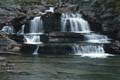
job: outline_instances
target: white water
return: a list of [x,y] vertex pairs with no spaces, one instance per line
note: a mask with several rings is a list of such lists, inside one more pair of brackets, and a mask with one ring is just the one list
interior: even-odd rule
[[30,29],[30,33],[39,33],[43,32],[43,23],[41,19],[41,17],[35,17],[32,21],[31,19]]
[[[107,36],[93,33],[91,33],[92,31],[91,32],[90,27],[87,21],[82,18],[81,15],[76,13],[77,14],[67,13],[63,13],[61,19],[61,26],[62,24],[61,31],[64,32],[71,32],[78,33],[82,34],[83,33],[87,33],[88,34],[83,34],[84,35],[85,41],[83,42],[92,43],[90,44],[84,45],[80,45],[76,44],[72,46],[73,50],[76,56],[77,55],[81,55],[83,57],[88,56],[92,58],[95,58],[102,57],[104,58],[110,55],[106,53],[105,52],[103,47],[103,43],[111,43],[108,41],[109,39]],[[100,44],[95,44],[98,43]]]
[[23,24],[21,29],[20,34],[24,34],[25,24],[24,26]]
[[38,55],[38,51],[40,46],[38,44],[34,52],[33,51],[33,55]]
[[114,56],[106,53],[105,52],[103,46],[103,44],[99,45],[92,45],[88,44],[86,45],[82,45],[74,44],[72,48],[73,48],[73,50],[75,53],[75,55],[81,55],[83,57],[98,58],[105,58],[109,56]]
[[13,26],[2,26],[4,27],[0,30],[4,32],[5,32],[9,34],[14,33],[14,29]]
[[97,43],[110,43],[110,41],[108,41],[109,39],[107,36],[93,33],[89,34],[84,35],[86,40],[86,42]]
[[46,14],[48,12],[50,12],[54,13],[54,7],[49,7],[49,10],[45,10]]
[[40,40],[40,36],[36,36],[30,35],[28,36],[24,36],[26,40],[25,44],[26,43],[27,44],[42,44],[42,42]]
[[24,43],[29,44],[42,44],[42,42],[40,40],[40,35],[44,33],[42,33],[43,31],[43,23],[41,19],[41,17],[35,17],[32,21],[31,19],[30,28],[30,33],[28,33],[24,36],[26,40],[26,42]]
[[105,54],[101,53],[88,53],[84,54],[81,54],[81,57],[85,57],[96,58],[106,58],[110,56],[114,56],[115,55],[104,53]]
[[31,33],[24,34],[24,35],[26,42],[24,43],[29,44],[33,44],[37,46],[34,52],[33,51],[33,55],[38,55],[39,45],[43,43],[40,41],[40,35],[44,34],[43,33],[43,23],[41,19],[41,17],[35,17],[32,21],[31,19],[30,25],[30,29],[29,32]]
[[84,34],[84,35],[86,42],[95,43],[111,43],[108,41],[109,39],[107,36],[93,33],[91,33],[92,31],[91,32],[90,27],[87,21],[82,18],[80,14],[74,13],[76,14],[68,13],[63,13],[61,19],[61,26],[62,24],[61,31],[64,32],[70,32],[79,33],[83,34],[81,33],[86,33],[88,34]]
[[105,53],[104,48],[103,50],[103,45],[93,45],[95,44],[91,45],[87,44],[89,45],[77,45],[76,43],[73,47],[74,51],[76,54],[83,53]]
[[[63,20],[61,22],[62,26],[62,30],[61,28],[62,32],[70,31],[69,32],[83,33],[89,33],[90,31],[89,25],[87,21],[80,17],[82,16],[79,14],[62,14],[61,20]],[[83,26],[84,26],[84,27],[83,28]],[[71,30],[68,30],[69,29]]]

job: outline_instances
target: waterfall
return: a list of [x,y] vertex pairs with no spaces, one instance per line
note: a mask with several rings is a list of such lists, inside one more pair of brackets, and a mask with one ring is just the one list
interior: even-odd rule
[[109,43],[111,42],[107,40],[110,40],[107,36],[93,33],[90,34],[88,34],[84,35],[85,38],[87,42],[96,43]]
[[35,17],[32,21],[31,19],[30,28],[30,33],[39,33],[43,32],[43,23],[41,17]]
[[103,44],[97,45],[93,44],[95,45],[88,44],[86,45],[82,45],[74,44],[72,47],[73,51],[75,54],[76,55],[81,55],[83,57],[98,58],[106,58],[108,56],[113,56],[113,55],[105,53],[103,46]]
[[48,12],[50,12],[54,13],[54,7],[49,7],[49,10],[45,10],[46,14]]
[[[35,17],[34,19],[30,21],[30,28],[29,33],[25,34],[24,35],[26,42],[24,43],[28,44],[32,44],[36,45],[36,48],[34,52],[33,51],[33,55],[38,55],[38,52],[40,44],[42,44],[42,42],[40,40],[40,35],[44,34],[43,33],[43,23],[41,19],[41,17]],[[23,30],[24,30],[24,29],[23,28]]]
[[20,34],[24,34],[25,25],[23,24],[20,31]]
[[11,26],[5,25],[7,26],[2,26],[4,27],[0,30],[9,34],[10,34],[14,33],[14,29],[13,26]]
[[90,33],[92,32],[90,29],[90,27],[87,21],[82,18],[80,14],[74,13],[76,14],[70,13],[63,13],[61,19],[62,27],[61,28],[62,32],[68,32],[81,33],[82,34],[83,33],[87,33],[83,35],[85,36],[84,37],[86,42],[97,43],[111,43],[108,41],[109,39],[107,36],[94,33]]
[[76,55],[78,54],[87,53],[105,53],[104,48],[103,50],[103,45],[89,45],[91,44],[85,45],[80,45],[74,44],[73,49]]
[[105,57],[109,55],[106,53],[105,53],[103,46],[104,43],[108,43],[111,41],[108,41],[109,39],[107,36],[94,33],[90,33],[92,32],[94,32],[90,30],[90,27],[87,21],[82,18],[80,14],[74,13],[76,14],[70,13],[63,13],[61,19],[61,24],[62,22],[61,26],[62,24],[61,31],[64,32],[70,32],[79,33],[84,35],[85,40],[84,42],[88,43],[84,45],[79,44],[81,45],[77,44],[74,44],[72,47],[73,50],[76,55],[86,56],[99,57]]
[[40,46],[38,44],[34,52],[33,51],[33,55],[38,55],[38,51]]
[[61,20],[62,27],[61,31],[62,29],[62,33],[63,32],[69,31],[70,32],[82,33],[86,33],[90,32],[90,28],[88,22],[81,17],[81,15],[76,13],[77,14],[70,14],[72,13],[66,14],[68,13],[63,13],[61,18],[62,22]]
[[31,44],[41,44],[42,42],[40,40],[40,35],[43,34],[43,23],[41,19],[41,17],[35,17],[32,21],[31,19],[30,25],[30,29],[29,32],[31,32],[24,35],[26,36],[24,36],[26,40],[26,42],[24,43]]

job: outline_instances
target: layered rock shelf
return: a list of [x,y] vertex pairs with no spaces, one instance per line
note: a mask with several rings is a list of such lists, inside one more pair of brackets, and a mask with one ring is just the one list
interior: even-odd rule
[[[90,27],[93,32],[97,32],[99,34],[104,34],[111,38],[110,40],[112,40],[110,45],[105,46],[106,51],[109,53],[115,53],[119,54],[119,32],[120,34],[119,27],[119,12],[115,11],[114,10],[115,6],[114,1],[107,1],[103,4],[97,0],[92,3],[90,2],[86,2],[85,4],[90,4],[92,5],[86,8],[84,4],[84,6],[85,7],[80,7],[83,5],[78,6],[70,4],[72,3],[67,4],[63,3],[60,7],[60,4],[59,6],[51,5],[53,6],[51,7],[55,6],[54,13],[48,11],[46,14],[45,12],[51,6],[47,6],[44,4],[37,5],[31,6],[13,6],[7,7],[1,6],[0,9],[0,17],[1,17],[0,29],[2,29],[5,24],[10,22],[10,25],[14,25],[13,26],[15,30],[15,34],[11,34],[9,35],[5,33],[7,35],[7,39],[1,31],[0,35],[2,36],[0,41],[0,45],[2,46],[0,49],[3,50],[3,51],[8,49],[15,45],[15,46],[17,45],[18,46],[14,48],[17,49],[19,52],[22,44],[23,46],[25,46],[24,41],[25,43],[25,38],[23,34],[19,34],[17,33],[22,27],[24,23],[25,25],[25,34],[29,33],[30,25],[30,21],[34,19],[36,17],[41,16],[42,21],[43,19],[43,24],[44,34],[39,36],[41,37],[40,40],[44,43],[46,43],[43,45],[50,45],[54,43],[55,45],[59,43],[65,43],[63,44],[70,43],[79,43],[83,42],[83,44],[85,39],[84,35],[88,34],[86,33],[81,33],[83,34],[69,32],[69,30],[68,28],[68,32],[61,32],[61,17],[63,12],[66,13],[78,13],[82,14],[82,18],[83,18],[88,21],[88,22],[90,25]],[[90,8],[92,8],[90,12],[86,11]],[[109,5],[109,2],[110,4],[114,4],[113,5]],[[107,5],[108,3],[108,6],[105,5]],[[57,47],[59,46],[54,46]],[[8,45],[9,44],[11,45]]]

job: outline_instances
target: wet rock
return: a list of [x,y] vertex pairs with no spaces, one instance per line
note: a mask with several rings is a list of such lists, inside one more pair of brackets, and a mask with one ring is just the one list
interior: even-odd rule
[[25,42],[24,41],[24,36],[23,35],[19,35],[13,34],[14,35],[9,35],[9,38],[15,41],[20,44],[21,43]]
[[17,17],[11,20],[11,22],[15,30],[15,34],[16,33],[20,30],[22,26],[25,22],[26,16],[27,15],[21,12],[18,12],[17,15]]
[[[40,46],[38,52],[39,53],[42,55],[43,53],[43,55],[48,54],[53,55],[51,54],[56,54],[60,55],[65,54],[63,55],[67,54],[67,55],[72,52],[72,47],[69,45],[63,45],[65,44],[61,45],[56,43],[56,44],[51,43],[47,43],[45,44],[43,45],[45,46]],[[37,46],[35,45],[28,44],[24,44],[21,49],[22,52],[23,50],[24,55],[28,55],[29,53],[29,55],[33,53],[35,52],[33,51],[35,51]]]
[[120,42],[118,41],[114,41],[110,44],[105,45],[105,47],[104,47],[106,52],[108,53],[115,54],[120,54]]
[[114,17],[114,15],[110,13],[105,13],[107,14],[104,14],[100,16],[102,20],[103,19],[110,19]]
[[1,57],[0,55],[0,62],[6,60],[6,57]]
[[[13,51],[15,47],[15,46],[19,45],[13,40],[8,37],[8,34],[4,33],[5,32],[0,32],[0,44],[1,48],[0,46],[0,51],[3,51],[2,54],[5,50],[6,52]],[[14,47],[13,48],[13,46],[14,46]]]
[[16,33],[21,27],[20,26],[24,23],[25,19],[25,17],[26,15],[30,17],[32,17],[36,15],[38,16],[39,15],[40,16],[42,11],[43,11],[47,8],[43,5],[36,5],[32,6],[26,5],[27,6],[13,5],[8,5],[10,6],[6,5],[4,6],[0,6],[0,30],[2,28],[5,23],[9,22],[13,23],[11,24],[15,27]]
[[[6,23],[8,21],[12,20],[15,16],[16,14],[14,9],[16,8],[12,9],[11,9],[10,5],[9,7],[5,6],[7,7],[3,6],[0,6],[0,24]],[[0,25],[1,28],[3,26],[1,25]],[[9,10],[9,8],[10,8],[10,9]]]
[[49,41],[52,42],[68,42],[66,43],[71,42],[76,42],[83,41],[84,40],[84,36],[82,34],[76,33],[62,32],[53,32],[49,34]]
[[59,13],[53,13],[49,12],[44,15],[42,17],[44,29],[44,32],[47,33],[55,31],[60,31],[61,21],[60,17],[61,19],[61,14]]
[[[96,19],[99,23],[100,21],[101,27],[101,31],[99,31],[99,28],[97,28],[99,32],[103,33],[111,37],[111,38],[119,40],[118,36],[119,34],[119,28],[120,22],[118,18],[119,17],[119,13],[117,12],[120,12],[116,10],[117,8],[116,2],[118,1],[110,0],[102,0],[100,1],[96,0],[96,1],[93,6],[95,15],[94,17],[96,17]],[[94,22],[93,23],[94,25]]]

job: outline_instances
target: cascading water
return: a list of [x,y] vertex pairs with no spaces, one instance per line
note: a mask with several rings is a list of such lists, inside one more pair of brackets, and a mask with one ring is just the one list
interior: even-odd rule
[[38,51],[40,46],[38,44],[34,52],[33,51],[33,55],[38,55]]
[[45,10],[46,14],[48,12],[50,12],[54,13],[54,7],[49,7],[49,10]]
[[30,26],[31,24],[30,29],[30,33],[39,33],[43,32],[43,23],[41,17],[35,17],[32,21],[31,19],[31,23]]
[[62,22],[61,20],[62,27],[61,31],[62,29],[62,32],[67,32],[65,31],[71,32],[82,33],[86,33],[90,32],[90,30],[88,22],[82,18],[81,19],[81,15],[79,14],[70,14],[64,13],[66,14],[63,13],[61,18]]
[[0,30],[9,34],[10,34],[14,33],[14,29],[13,26],[7,26],[9,25],[5,26],[2,26],[4,27]]
[[75,44],[73,47],[73,48],[76,53],[76,54],[83,53],[105,53],[104,48],[103,50],[103,45],[88,45],[90,44],[86,45],[81,45],[83,46]]
[[30,33],[25,34],[25,36],[24,36],[26,40],[26,43],[29,44],[41,44],[42,42],[40,40],[40,35],[44,33],[42,33],[43,31],[43,24],[41,18],[42,17],[35,17],[32,21],[31,19],[30,28]]
[[[34,52],[33,51],[33,55],[37,55],[38,53],[39,45],[43,43],[40,41],[40,35],[43,34],[43,23],[41,19],[41,17],[36,17],[32,20],[31,20],[30,24],[30,28],[29,33],[25,34],[24,35],[24,36],[26,40],[26,42],[24,43],[29,44],[35,44],[36,46],[36,48]],[[24,30],[24,29],[23,28],[23,30]]]
[[84,36],[86,40],[86,42],[97,43],[110,43],[110,41],[108,41],[109,39],[107,36],[93,33],[89,34],[84,35]]
[[81,55],[83,57],[98,58],[106,58],[108,56],[113,56],[113,55],[105,53],[103,46],[103,44],[98,44],[100,45],[95,44],[91,44],[83,45],[74,44],[72,47],[73,51],[74,51],[75,55]]
[[23,24],[20,31],[20,34],[24,34],[25,25]]
[[87,42],[87,43],[83,45],[75,44],[72,46],[73,50],[76,55],[86,56],[95,57],[105,57],[109,55],[105,53],[103,46],[104,43],[109,43],[108,39],[110,39],[106,36],[104,35],[94,34],[96,33],[91,33],[92,31],[90,29],[88,22],[81,17],[81,15],[76,13],[77,14],[67,13],[63,13],[61,18],[62,28],[61,27],[62,32],[70,32],[79,33],[84,35],[85,41],[83,42]]

